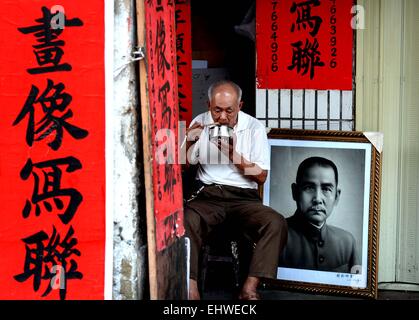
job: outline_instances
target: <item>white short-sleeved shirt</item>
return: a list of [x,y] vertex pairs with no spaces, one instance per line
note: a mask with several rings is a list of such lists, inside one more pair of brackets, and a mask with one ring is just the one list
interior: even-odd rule
[[[209,127],[204,127],[199,139],[192,147],[191,153],[189,158],[191,163],[201,163],[197,173],[197,178],[206,184],[221,184],[244,188],[258,189],[257,183],[248,178],[243,174],[239,170],[234,164],[229,164],[229,160],[214,144],[209,141]],[[241,155],[247,160],[258,165],[262,170],[270,170],[270,151],[265,127],[259,120],[241,111],[238,114],[238,121],[233,130],[237,137],[236,150]],[[203,125],[214,123],[210,111],[199,115],[191,121],[191,126],[197,122]]]

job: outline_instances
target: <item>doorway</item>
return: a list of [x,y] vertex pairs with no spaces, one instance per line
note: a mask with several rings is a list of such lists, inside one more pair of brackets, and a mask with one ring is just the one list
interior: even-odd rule
[[217,0],[209,1],[191,0],[192,36],[193,84],[193,117],[207,110],[207,97],[206,93],[209,85],[214,81],[226,78],[235,82],[242,88],[243,92],[242,98],[244,102],[242,111],[255,116],[255,60],[256,56],[255,43],[251,38],[251,34],[244,27],[241,31],[239,26],[248,23],[254,15],[254,8],[255,0],[233,0],[227,1]]

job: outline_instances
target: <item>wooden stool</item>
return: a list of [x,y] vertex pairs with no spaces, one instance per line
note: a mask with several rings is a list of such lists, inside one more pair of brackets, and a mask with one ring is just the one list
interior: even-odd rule
[[233,290],[235,291],[240,287],[242,266],[240,264],[241,256],[239,248],[241,244],[241,236],[234,233],[234,227],[229,224],[229,222],[225,221],[216,227],[210,234],[204,243],[201,249],[200,268],[200,279],[199,284],[201,293],[205,292],[209,271],[211,270],[211,266],[215,267],[217,263],[219,267],[223,268],[222,264],[227,265],[232,273],[232,282],[231,282]]

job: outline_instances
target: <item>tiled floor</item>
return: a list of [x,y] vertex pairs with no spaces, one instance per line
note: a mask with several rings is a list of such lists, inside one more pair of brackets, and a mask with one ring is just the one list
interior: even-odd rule
[[[287,291],[284,289],[272,289],[268,287],[263,287],[258,290],[263,300],[366,300],[365,298],[359,297],[354,297],[346,295],[329,295],[308,293],[299,291]],[[237,292],[235,292],[233,284],[228,273],[224,273],[222,277],[217,277],[214,275],[207,284],[203,295],[202,296],[203,300],[236,300]],[[383,290],[379,289],[377,300],[419,300],[419,291],[405,291]]]
[[[312,294],[293,292],[270,290],[262,291],[262,295],[263,299],[270,300],[358,300],[361,298],[356,298],[341,296],[330,296],[324,295]],[[403,291],[378,290],[378,300],[419,300],[419,292]]]
[[[207,279],[204,292],[202,296],[203,300],[236,300],[237,295],[234,291],[233,277],[234,275],[231,269],[219,262],[208,269]],[[365,298],[359,297],[353,297],[346,295],[328,295],[316,294],[294,291],[287,291],[284,289],[270,289],[269,287],[265,287],[258,290],[263,300],[366,300]],[[404,291],[382,290],[378,290],[378,295],[377,300],[419,300],[419,291]]]
[[[259,291],[263,300],[362,300],[362,298],[356,298],[344,296],[332,296],[306,293],[285,291],[277,290],[263,290],[263,289]],[[419,300],[419,292],[405,291],[378,290],[378,300]],[[203,295],[203,300],[235,300],[235,297],[232,292],[227,290],[223,291],[222,290],[213,291],[207,292]]]

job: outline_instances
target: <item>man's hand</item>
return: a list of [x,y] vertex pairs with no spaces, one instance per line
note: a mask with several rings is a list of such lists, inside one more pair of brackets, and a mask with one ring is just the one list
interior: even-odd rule
[[236,141],[237,143],[237,138],[235,133],[233,133],[233,136],[227,141],[223,139],[218,139],[215,143],[220,151],[229,158],[230,161],[234,163],[235,159],[237,160],[235,161],[240,161],[240,155],[235,151]]
[[[183,166],[184,171],[185,170],[190,166],[189,160],[189,156],[188,151],[192,145],[196,143],[199,139],[201,135],[202,131],[204,127],[201,123],[197,122],[187,129],[186,130],[186,142],[182,148],[182,153],[186,155],[186,162]],[[184,149],[183,148],[186,148],[186,150]]]
[[199,140],[201,134],[204,127],[201,123],[196,122],[190,127],[186,130],[186,138],[188,142],[192,142],[192,144]]
[[229,141],[229,143],[223,140],[218,140],[217,145],[220,151],[226,155],[230,160],[245,176],[261,185],[266,181],[267,175],[267,170],[261,169],[258,165],[247,160],[240,154],[235,150],[236,142],[236,136],[234,133],[233,136]]

